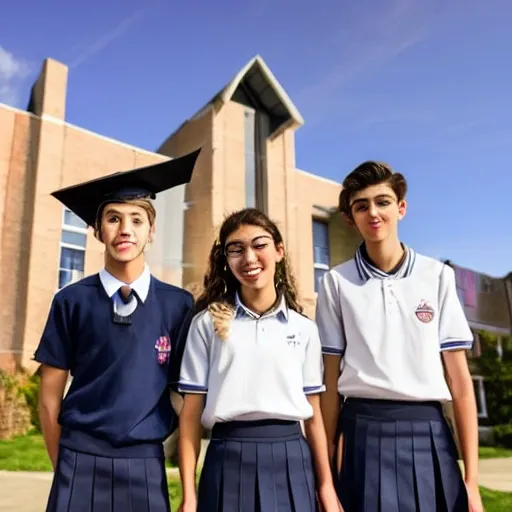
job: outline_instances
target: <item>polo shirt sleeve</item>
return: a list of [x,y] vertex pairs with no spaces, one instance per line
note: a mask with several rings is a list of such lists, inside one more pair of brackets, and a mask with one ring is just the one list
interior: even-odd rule
[[317,324],[323,353],[333,355],[343,355],[346,347],[346,343],[341,307],[341,303],[335,279],[335,277],[331,271],[325,274],[320,283],[317,299],[316,312],[315,318]]
[[69,304],[63,299],[61,294],[57,294],[52,301],[49,314],[46,322],[40,342],[34,354],[34,360],[42,364],[65,370],[72,370],[73,349],[70,332],[70,321]]
[[209,343],[212,338],[209,334],[210,329],[208,327],[209,315],[203,312],[196,315],[192,320],[186,340],[179,378],[178,389],[179,393],[195,393],[206,394],[208,390],[209,362]]
[[473,335],[469,326],[459,299],[456,288],[455,271],[445,263],[441,272],[440,281],[440,312],[439,327],[440,351],[450,350],[471,349],[473,342]]
[[305,357],[303,367],[303,390],[306,395],[319,393],[325,391],[325,386],[323,382],[323,371],[322,350],[317,327],[311,320],[305,352]]

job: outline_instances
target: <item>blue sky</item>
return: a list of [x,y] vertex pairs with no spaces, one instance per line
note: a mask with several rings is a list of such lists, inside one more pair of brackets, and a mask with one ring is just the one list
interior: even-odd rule
[[499,0],[377,0],[305,2],[286,2],[282,0],[187,2],[128,0],[79,2],[20,0],[10,3],[8,15],[0,16],[0,101],[25,109],[31,86],[45,57],[53,57],[69,66],[67,121],[122,141],[152,150],[223,87],[250,58],[260,53],[288,93],[307,122],[296,134],[297,167],[339,181],[356,165],[366,159],[382,159],[405,174],[409,182],[409,212],[401,227],[401,238],[418,251],[438,258],[449,258],[459,264],[499,277],[512,270],[512,171],[510,162],[512,146],[512,30],[512,1]]

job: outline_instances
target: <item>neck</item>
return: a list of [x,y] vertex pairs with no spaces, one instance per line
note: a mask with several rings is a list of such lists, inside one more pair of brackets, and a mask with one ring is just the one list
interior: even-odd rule
[[245,306],[257,314],[262,314],[269,310],[275,303],[277,299],[277,293],[274,286],[272,286],[267,289],[262,289],[256,290],[242,287],[240,293],[241,299]]
[[145,261],[144,257],[140,257],[128,262],[120,262],[106,257],[105,268],[109,273],[120,281],[127,284],[133,283],[136,279],[142,275],[145,267]]
[[377,242],[365,242],[366,250],[371,261],[381,270],[385,272],[389,272],[397,266],[404,254],[404,250],[398,238],[394,238]]

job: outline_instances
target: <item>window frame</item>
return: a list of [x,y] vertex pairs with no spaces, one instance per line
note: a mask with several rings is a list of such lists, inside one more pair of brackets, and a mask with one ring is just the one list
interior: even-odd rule
[[478,396],[476,396],[478,418],[483,419],[488,419],[488,413],[486,400],[485,385],[484,386],[485,378],[480,375],[471,375],[471,380],[472,378],[473,383],[477,382]]
[[321,270],[325,271],[324,274],[330,270],[329,264],[322,263],[315,261],[315,248],[318,246],[315,244],[314,227],[315,223],[321,224],[325,226],[327,237],[327,246],[328,258],[329,256],[330,248],[330,244],[328,227],[328,223],[324,219],[320,219],[316,217],[312,217],[312,232],[313,264],[313,287],[315,295],[318,293],[317,288],[317,281],[315,275],[315,270]]
[[[85,269],[85,261],[87,240],[88,230],[88,226],[84,223],[83,228],[66,223],[66,211],[73,213],[69,208],[65,207],[62,209],[61,228],[61,235],[59,245],[59,256],[57,268],[58,273],[57,280],[57,291],[72,283],[73,281],[62,286],[60,286],[60,273],[63,271],[68,271],[79,270],[62,267],[61,265],[63,249],[68,249],[83,252],[84,254],[84,267],[80,271],[83,276]],[[62,241],[62,234],[65,232],[69,232],[84,235],[86,236],[85,242],[85,246],[67,243]]]

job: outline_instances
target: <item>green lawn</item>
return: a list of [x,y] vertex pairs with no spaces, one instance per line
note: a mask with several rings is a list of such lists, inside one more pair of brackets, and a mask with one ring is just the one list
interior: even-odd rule
[[17,437],[11,440],[0,440],[0,469],[14,471],[52,471],[52,467],[45,448],[42,436],[39,434],[29,434],[29,435]]
[[[12,440],[0,440],[0,470],[21,471],[51,471],[51,465],[48,459],[41,434],[31,434],[30,435],[17,437]],[[486,512],[497,512],[512,511],[512,493],[504,493],[481,488]],[[181,489],[178,477],[171,477],[169,481],[169,492],[173,509],[176,511],[181,499]],[[480,452],[481,458],[508,457],[512,456],[512,451],[498,448],[481,447]]]
[[479,457],[482,459],[497,458],[508,457],[512,457],[512,450],[504,448],[496,447],[487,447],[483,446],[479,448]]

